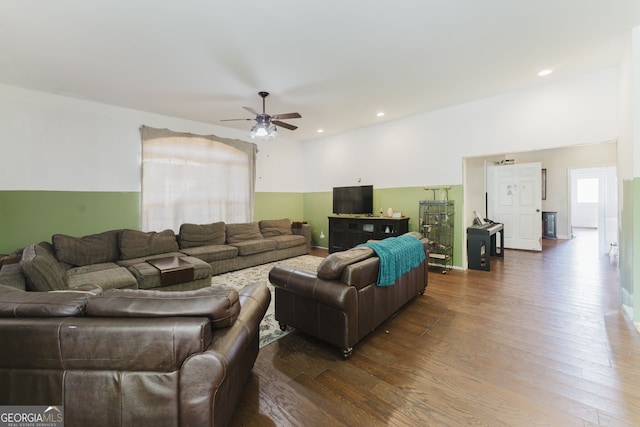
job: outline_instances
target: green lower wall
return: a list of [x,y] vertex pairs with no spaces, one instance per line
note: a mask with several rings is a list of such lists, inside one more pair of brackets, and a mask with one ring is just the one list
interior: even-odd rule
[[[54,191],[0,191],[0,253],[8,253],[19,247],[42,241],[50,241],[53,234],[58,233],[80,236],[118,228],[138,229],[140,225],[140,192],[76,192]],[[254,220],[288,218],[294,221],[306,221],[312,226],[313,246],[328,247],[328,218],[332,213],[332,192],[305,193],[275,192],[260,192],[255,194]],[[400,188],[374,190],[374,209],[378,212],[381,208],[386,216],[388,207],[409,217],[409,227],[411,231],[418,231],[418,201],[433,198],[433,194],[420,187],[404,187]],[[449,193],[449,199],[456,200],[454,265],[461,266],[462,219],[462,186],[454,186]]]
[[[419,200],[433,200],[434,196],[431,191],[426,191],[421,187],[401,187],[403,188],[380,189],[374,189],[374,209],[378,216],[380,208],[386,216],[389,206],[396,212],[400,212],[409,218],[409,231],[418,231],[419,205]],[[332,216],[332,191],[304,193],[304,218],[312,227],[313,246],[328,247],[328,216]],[[454,266],[462,267],[462,238],[463,186],[454,186],[449,191],[448,198],[455,201],[454,250]],[[440,195],[436,194],[439,200]]]
[[[634,242],[640,242],[640,215],[636,214],[640,211],[640,178],[635,178],[632,180],[624,180],[622,189],[623,195],[623,200],[621,212],[621,224],[619,236],[619,249],[621,301],[623,306],[626,310],[633,318],[634,322],[640,323],[640,271],[640,251],[636,251],[634,247]],[[635,289],[637,285],[639,289]]]
[[259,221],[265,219],[272,219],[289,218],[293,221],[304,221],[304,200],[303,193],[269,192],[261,192],[255,194],[254,214],[254,220]]
[[56,191],[0,191],[0,253],[9,253],[16,248],[43,241],[51,241],[52,234],[59,233],[80,236],[117,228],[140,228],[140,192],[78,192]]

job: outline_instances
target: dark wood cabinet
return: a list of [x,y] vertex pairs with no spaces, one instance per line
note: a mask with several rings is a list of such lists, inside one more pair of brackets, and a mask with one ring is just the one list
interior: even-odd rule
[[542,237],[546,239],[557,239],[556,228],[556,222],[557,212],[542,212]]
[[329,216],[329,253],[347,250],[369,240],[381,240],[388,237],[394,237],[408,232],[408,226],[409,218],[364,217],[353,217]]

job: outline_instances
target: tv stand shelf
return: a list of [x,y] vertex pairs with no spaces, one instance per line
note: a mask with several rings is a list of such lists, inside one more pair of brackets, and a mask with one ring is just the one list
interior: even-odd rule
[[381,240],[385,238],[398,236],[408,232],[408,226],[409,218],[367,217],[329,216],[329,253],[347,250],[369,240]]

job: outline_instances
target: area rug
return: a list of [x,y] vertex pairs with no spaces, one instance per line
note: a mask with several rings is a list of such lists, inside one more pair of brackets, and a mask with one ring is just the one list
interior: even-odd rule
[[257,282],[264,282],[269,288],[272,296],[270,304],[265,316],[260,325],[260,348],[290,333],[293,329],[290,327],[285,331],[280,330],[278,323],[275,319],[275,299],[274,288],[268,280],[268,275],[271,268],[277,264],[281,264],[297,268],[306,269],[315,272],[323,258],[310,255],[303,255],[297,257],[252,267],[238,271],[222,274],[212,277],[212,285],[225,284],[232,286],[238,290],[249,284]]

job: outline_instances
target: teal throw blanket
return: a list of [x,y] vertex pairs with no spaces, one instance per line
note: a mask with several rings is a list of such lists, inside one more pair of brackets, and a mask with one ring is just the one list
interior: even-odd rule
[[425,257],[422,241],[410,235],[403,235],[396,237],[392,237],[376,242],[370,242],[359,245],[370,247],[377,255],[380,261],[379,272],[377,282],[377,286],[389,286],[394,284],[397,279],[424,261]]

